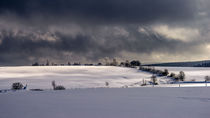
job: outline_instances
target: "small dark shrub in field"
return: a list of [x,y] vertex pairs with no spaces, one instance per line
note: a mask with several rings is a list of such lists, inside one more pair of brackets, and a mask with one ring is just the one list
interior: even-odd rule
[[65,90],[65,87],[60,85],[57,86],[55,82],[56,81],[52,81],[52,85],[54,90]]
[[146,86],[147,85],[145,80],[143,78],[141,86]]
[[206,82],[210,81],[210,77],[209,76],[205,76],[205,82]]
[[151,81],[153,85],[158,85],[157,81],[157,77],[153,75],[152,74]]
[[29,89],[32,91],[45,91],[42,89]]
[[109,82],[105,82],[105,86],[109,87],[107,86],[109,86]]
[[19,82],[14,83],[12,85],[12,89],[15,90],[19,90],[23,88],[23,84]]
[[60,85],[58,86],[57,86],[53,89],[56,90],[65,90],[65,87]]

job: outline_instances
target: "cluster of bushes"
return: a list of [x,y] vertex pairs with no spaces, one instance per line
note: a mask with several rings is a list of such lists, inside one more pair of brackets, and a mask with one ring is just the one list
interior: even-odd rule
[[174,73],[170,73],[170,74],[169,76],[169,71],[166,69],[163,70],[165,71],[156,69],[153,67],[146,67],[140,66],[139,70],[145,71],[150,73],[155,74],[158,76],[165,76],[170,77],[176,81],[184,81],[185,79],[185,74],[183,71],[179,71],[181,72],[177,75]]
[[178,75],[177,75],[173,73],[172,73],[168,76],[172,78],[176,81],[184,81],[185,79],[185,73],[182,71],[180,71]]
[[127,60],[125,62],[121,62],[120,65],[121,66],[128,67],[132,67],[141,66],[141,62],[138,60],[134,60],[130,62]]
[[156,69],[153,67],[154,68],[148,67],[142,67],[142,66],[138,69],[144,71],[154,74],[155,74],[159,76],[168,76],[169,72],[167,69],[164,69],[164,71]]
[[23,84],[19,82],[15,82],[17,83],[13,83],[12,86],[12,90],[19,90],[23,89]]
[[138,60],[133,60],[131,61],[127,60],[122,62],[118,62],[117,59],[114,58],[111,62],[109,59],[105,59],[105,65],[108,66],[118,66],[125,67],[129,67],[134,68],[132,67],[137,67],[141,66],[141,62]]
[[54,90],[65,90],[65,87],[61,85],[56,85],[55,81],[52,81],[52,85]]
[[[22,90],[26,89],[27,85],[26,83],[26,86],[22,86],[24,85],[20,82],[15,82],[14,84],[13,82],[11,89],[14,90]],[[55,81],[52,81],[52,85],[54,90],[65,90],[65,87],[61,85],[56,85]],[[31,89],[29,90],[36,91],[42,91],[42,89]],[[107,86],[108,86],[108,85],[107,84]]]

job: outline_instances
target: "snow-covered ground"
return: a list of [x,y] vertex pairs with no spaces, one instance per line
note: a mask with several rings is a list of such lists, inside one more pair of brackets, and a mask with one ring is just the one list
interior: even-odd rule
[[[0,67],[0,89],[10,89],[13,82],[20,82],[28,85],[27,90],[13,91],[4,92],[0,93],[0,118],[210,118],[210,87],[194,87],[197,86],[203,86],[206,84],[182,84],[180,88],[178,88],[178,84],[166,84],[171,79],[163,77],[158,77],[159,85],[152,88],[150,84],[146,87],[141,87],[140,85],[143,79],[149,81],[152,74],[145,72],[143,72],[134,68],[113,67],[105,66],[54,66],[56,67],[48,66],[33,67],[27,66],[29,67]],[[188,80],[195,79],[201,81],[210,72],[210,68],[181,68],[167,67],[171,71],[177,73],[181,70],[185,72]],[[68,90],[60,91],[52,91],[51,83],[54,79],[58,85],[63,85]],[[29,89],[46,89],[43,91],[29,91]],[[104,86],[106,82],[109,82],[109,87]],[[164,70],[166,67],[156,67]],[[186,86],[192,86],[190,87],[184,87]]]
[[83,89],[79,89],[60,91],[54,91],[48,90],[40,92],[26,91],[13,92],[3,93],[0,94],[0,118],[210,118],[210,111],[209,113],[210,106],[210,88],[202,87],[204,88],[157,88],[147,87],[145,88],[99,88]]
[[[13,82],[20,82],[24,84],[24,85],[28,84],[28,89],[52,89],[51,83],[54,79],[58,85],[63,85],[66,89],[79,88],[95,88],[106,87],[105,83],[107,82],[109,83],[109,87],[113,88],[132,87],[141,87],[143,80],[150,81],[151,74],[146,72],[141,71],[134,68],[117,67],[111,66],[40,66],[36,67],[28,66],[21,67],[0,67],[0,89],[10,89]],[[210,68],[196,68],[174,67],[157,67],[155,68],[162,69],[168,68],[169,72],[173,72],[178,74],[181,70],[185,72],[186,76],[186,80],[190,80],[194,79],[197,81],[204,81],[204,76],[210,74]],[[170,78],[164,77],[158,77],[159,84],[155,87],[179,87],[179,84],[166,84],[171,81]],[[181,87],[188,86],[206,86],[203,82],[202,84],[182,84]]]
[[114,87],[135,86],[139,86],[139,84],[137,84],[143,80],[141,79],[150,80],[151,74],[143,72],[140,72],[139,70],[132,68],[115,67],[111,66],[42,66],[34,67],[26,66],[24,67],[0,67],[0,89],[9,89],[14,82],[20,82],[28,85],[28,89],[40,88],[41,89],[50,89],[52,88],[51,83],[51,81],[55,80],[58,85],[62,85],[66,87],[67,89],[74,88],[86,88],[105,87],[105,82],[109,82],[109,87]]
[[163,69],[168,69],[170,73],[172,72],[176,74],[179,74],[180,71],[184,71],[184,72],[186,76],[186,81],[192,81],[190,80],[200,81],[204,81],[205,76],[210,76],[210,68],[208,67],[202,68],[204,67],[155,67],[156,69],[160,69],[165,70]]

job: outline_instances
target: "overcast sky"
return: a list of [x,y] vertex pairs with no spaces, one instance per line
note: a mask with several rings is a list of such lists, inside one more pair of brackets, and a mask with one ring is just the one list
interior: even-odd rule
[[184,61],[205,60],[210,59],[210,0],[14,0],[0,0],[0,65],[29,65],[36,61],[43,63],[48,59],[52,62],[58,63],[75,62],[89,63],[102,61],[106,58],[116,58],[119,60],[130,60],[137,59],[144,63]]

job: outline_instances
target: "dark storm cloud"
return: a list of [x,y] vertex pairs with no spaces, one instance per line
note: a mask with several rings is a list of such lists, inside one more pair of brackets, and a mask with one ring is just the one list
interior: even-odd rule
[[[176,26],[184,26],[189,23],[194,21],[200,11],[196,0],[15,0],[2,0],[0,3],[0,65],[13,65],[30,64],[35,61],[42,61],[48,59],[59,62],[76,61],[96,61],[102,58],[107,57],[113,58],[118,57],[123,57],[122,53],[134,53],[137,55],[145,54],[150,55],[154,53],[179,54],[189,53],[198,51],[200,54],[200,46],[204,43],[197,40],[189,42],[185,42],[181,40],[176,40],[168,38],[167,37],[152,30],[152,25],[165,24],[172,24]],[[139,32],[139,27],[143,27],[146,32]]]
[[[93,47],[95,43],[90,41],[89,37],[84,36],[80,35],[76,36],[73,40],[71,37],[62,36],[58,34],[62,39],[58,41],[54,42],[54,41],[43,40],[39,38],[36,38],[32,35],[38,35],[33,33],[32,33],[22,36],[19,34],[14,36],[12,32],[4,34],[6,32],[4,32],[0,35],[4,38],[1,38],[0,51],[1,56],[0,60],[2,65],[6,62],[15,61],[10,63],[17,63],[21,61],[22,63],[28,64],[29,58],[30,57],[46,57],[53,56],[51,57],[62,56],[62,55],[63,54],[58,55],[57,53],[61,53],[64,51],[69,51],[74,53],[80,55],[87,53],[89,50],[89,46],[93,48],[95,47]],[[26,62],[22,62],[24,61],[26,61]]]
[[[33,15],[39,15],[44,18],[44,14],[45,15],[53,19],[59,20],[64,19],[75,19],[84,21],[88,20],[91,22],[97,21],[108,22],[151,22],[156,20],[171,21],[184,20],[193,18],[195,14],[197,8],[195,0],[99,0],[42,0],[16,0],[18,1],[10,0],[4,0],[0,2],[0,9],[1,13],[8,12],[15,13],[24,18],[33,17]],[[83,20],[79,18],[86,18]]]
[[[174,54],[179,51],[183,51],[182,47],[184,47],[184,50],[192,50],[190,49],[200,43],[194,42],[190,44],[188,43],[184,43],[181,41],[173,40],[169,40],[162,36],[153,32],[149,32],[149,36],[143,33],[140,33],[134,29],[130,29],[132,32],[129,37],[122,35],[118,35],[106,32],[109,35],[101,36],[101,38],[105,38],[104,42],[100,43],[102,39],[94,39],[90,33],[85,35],[79,34],[74,37],[64,34],[60,32],[56,32],[51,36],[57,37],[56,41],[52,40],[44,40],[39,38],[41,37],[35,38],[37,34],[33,32],[26,35],[24,35],[21,33],[14,35],[14,32],[9,32],[1,31],[1,37],[0,51],[1,57],[0,59],[1,65],[8,64],[29,64],[33,61],[39,61],[39,58],[49,59],[53,60],[53,58],[60,60],[69,61],[70,58],[65,59],[65,55],[62,53],[70,52],[72,57],[76,56],[83,57],[90,60],[95,61],[105,57],[115,58],[116,57],[120,57],[120,52],[124,51],[129,52],[143,54],[149,54],[153,52],[159,52],[172,53]],[[100,31],[94,31],[95,35],[101,33]],[[111,32],[116,32],[111,28],[110,28]],[[45,33],[41,34],[45,36]],[[29,59],[32,58],[32,60]]]

